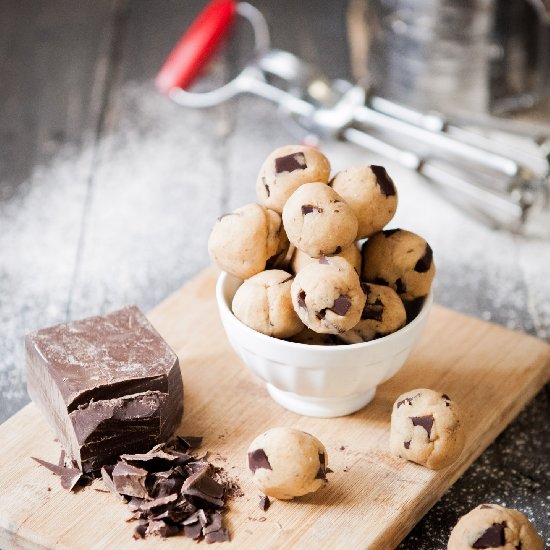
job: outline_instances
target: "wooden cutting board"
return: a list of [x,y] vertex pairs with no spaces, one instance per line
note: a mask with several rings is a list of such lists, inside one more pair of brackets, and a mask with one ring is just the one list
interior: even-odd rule
[[[422,340],[401,371],[378,389],[375,400],[363,410],[348,417],[329,419],[305,418],[285,410],[270,399],[263,384],[244,367],[229,346],[217,314],[214,292],[216,271],[207,269],[150,313],[151,321],[180,356],[185,386],[185,415],[179,434],[205,435],[203,448],[210,451],[210,460],[238,479],[245,496],[231,500],[227,521],[232,540],[222,548],[255,549],[261,548],[326,549],[369,548],[383,550],[395,547],[418,521],[515,416],[549,378],[550,346],[539,340],[435,306]],[[157,548],[159,538],[134,541],[127,507],[114,496],[94,489],[104,489],[101,480],[75,494],[61,490],[58,478],[29,458],[33,456],[56,463],[60,448],[35,407],[30,404],[0,427],[0,548],[113,549]],[[251,483],[245,467],[246,450],[252,438],[272,426],[294,426],[318,436],[327,447],[330,467],[334,470],[324,490],[291,502],[275,501],[265,514],[258,507],[258,492]],[[458,463],[436,473],[388,454],[390,410],[396,395],[419,386],[433,388],[450,395],[463,406],[467,435],[466,447]],[[195,548],[195,543],[180,536],[162,541],[162,549]]]

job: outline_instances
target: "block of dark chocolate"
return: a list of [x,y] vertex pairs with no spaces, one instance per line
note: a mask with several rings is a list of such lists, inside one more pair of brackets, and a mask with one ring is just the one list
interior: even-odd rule
[[146,452],[155,445],[166,440],[179,425],[183,411],[183,387],[178,357],[152,326],[137,306],[129,306],[112,313],[63,324],[40,330],[25,336],[28,391],[32,399],[44,415],[69,456],[85,472],[96,470],[107,464],[114,464],[121,454]]

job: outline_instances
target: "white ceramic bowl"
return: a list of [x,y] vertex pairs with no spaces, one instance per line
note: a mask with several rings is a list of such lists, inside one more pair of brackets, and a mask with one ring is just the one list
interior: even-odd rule
[[427,297],[419,314],[413,321],[395,333],[373,341],[349,345],[333,346],[312,345],[290,342],[267,336],[250,328],[237,319],[231,311],[232,298],[243,281],[223,272],[219,277],[216,288],[216,295],[221,319],[230,343],[249,369],[266,382],[268,392],[275,401],[287,409],[302,415],[318,417],[335,417],[350,414],[364,407],[373,399],[377,386],[391,377],[401,368],[412,349],[419,339],[427,320],[432,303],[432,293]]

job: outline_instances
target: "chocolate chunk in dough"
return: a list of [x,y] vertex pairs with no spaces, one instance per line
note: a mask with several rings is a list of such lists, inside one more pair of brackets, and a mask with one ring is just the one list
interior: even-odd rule
[[505,522],[494,524],[490,527],[473,543],[472,548],[479,549],[496,548],[504,546],[506,544],[505,537]]
[[350,300],[347,296],[341,295],[335,300],[331,310],[338,315],[342,316],[346,315],[352,304]]
[[259,468],[272,469],[267,456],[263,449],[257,449],[248,453],[248,460],[249,468],[253,473]]
[[304,153],[298,152],[281,157],[275,158],[275,171],[277,175],[283,172],[292,172],[296,170],[302,170],[307,168],[306,160]]
[[313,205],[302,205],[301,210],[303,215],[305,215],[310,214],[314,212],[321,213],[323,212],[323,208],[317,207]]
[[376,165],[371,165],[370,168],[376,177],[377,183],[381,191],[385,196],[389,196],[396,195],[396,191],[394,183],[384,167]]
[[433,415],[425,415],[427,416],[410,417],[413,424],[413,426],[420,426],[425,429],[425,430],[430,438],[431,431],[434,421]]
[[426,249],[424,255],[419,259],[415,265],[414,270],[420,273],[424,273],[428,271],[431,265],[433,257],[433,252],[429,244],[426,243]]

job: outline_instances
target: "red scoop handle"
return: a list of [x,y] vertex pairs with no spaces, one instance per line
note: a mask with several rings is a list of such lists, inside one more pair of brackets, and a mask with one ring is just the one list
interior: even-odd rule
[[167,94],[172,88],[179,88],[186,89],[191,84],[202,68],[206,65],[232,24],[236,11],[237,2],[233,0],[213,0],[202,11],[179,41],[170,54],[156,77],[155,83],[160,92]]

